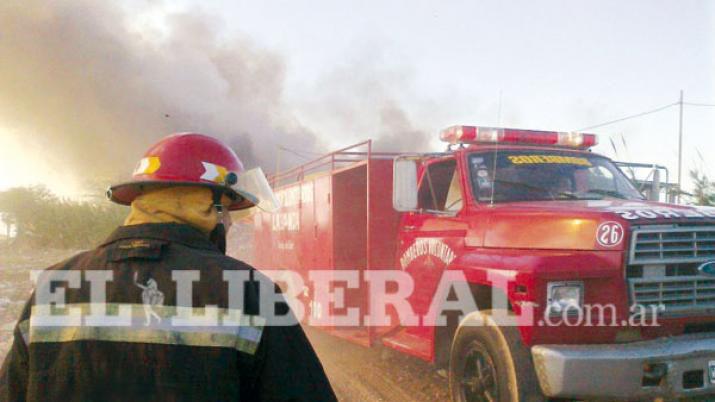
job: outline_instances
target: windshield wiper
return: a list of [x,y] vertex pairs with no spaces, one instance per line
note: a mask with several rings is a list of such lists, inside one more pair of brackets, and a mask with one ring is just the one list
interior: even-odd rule
[[582,199],[582,198],[575,194],[570,192],[559,192],[555,194],[557,195],[568,199],[574,200],[578,200]]
[[596,189],[590,189],[584,192],[587,193],[591,193],[601,195],[610,196],[615,198],[622,199],[626,200],[629,199],[627,196],[619,192],[614,190]]

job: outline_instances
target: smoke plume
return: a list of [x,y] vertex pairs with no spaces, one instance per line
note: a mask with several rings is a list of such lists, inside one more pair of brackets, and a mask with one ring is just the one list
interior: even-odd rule
[[339,133],[345,145],[351,142],[358,142],[368,138],[375,138],[375,150],[392,152],[421,151],[429,149],[429,141],[434,134],[418,128],[405,106],[424,103],[412,88],[414,80],[408,67],[390,68],[385,56],[378,46],[371,43],[364,49],[353,49],[354,54],[348,56],[328,73],[318,79],[310,90],[306,90],[303,98],[296,107],[300,114],[325,133]]
[[120,9],[103,2],[83,1],[61,1],[55,2],[8,0],[0,4],[0,126],[22,134],[22,142],[39,146],[72,175],[116,177],[118,172],[129,173],[142,153],[151,143],[169,133],[180,131],[198,131],[222,138],[232,145],[247,165],[270,164],[278,139],[285,146],[316,147],[316,137],[287,111],[282,98],[285,64],[280,56],[254,46],[246,39],[236,38],[226,41],[219,38],[220,21],[198,12],[171,15],[166,18],[168,33],[160,39],[129,29],[129,17]]
[[[243,36],[224,38],[221,20],[196,10],[164,16],[165,29],[158,33],[132,27],[134,17],[118,6],[87,0],[46,2],[35,0],[3,0],[0,5],[0,130],[5,128],[29,149],[40,149],[38,157],[49,160],[70,176],[83,178],[96,184],[128,176],[146,148],[161,137],[177,131],[196,131],[222,138],[234,148],[247,166],[262,165],[267,172],[275,169],[278,148],[312,151],[311,155],[325,150],[317,133],[334,137],[336,133],[345,134],[344,143],[377,137],[376,149],[393,151],[426,147],[428,135],[415,127],[395,94],[403,90],[403,73],[378,70],[370,58],[358,58],[360,62],[337,68],[333,73],[319,79],[304,98],[289,105],[284,96],[286,65],[281,55],[259,47]],[[279,165],[283,168],[305,161],[299,153],[281,152]],[[317,120],[328,123],[313,125]]]

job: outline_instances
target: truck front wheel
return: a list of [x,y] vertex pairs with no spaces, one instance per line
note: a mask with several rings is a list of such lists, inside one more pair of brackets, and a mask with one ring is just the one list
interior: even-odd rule
[[462,322],[455,333],[450,353],[449,374],[449,385],[452,402],[530,402],[545,401],[538,384],[529,352],[523,343],[517,327],[499,327],[493,322],[491,311],[476,312]]

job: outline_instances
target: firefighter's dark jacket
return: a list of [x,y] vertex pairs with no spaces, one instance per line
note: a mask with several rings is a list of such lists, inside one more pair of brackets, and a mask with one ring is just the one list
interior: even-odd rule
[[[89,331],[85,328],[69,328],[33,333],[27,327],[35,297],[30,299],[15,330],[13,344],[0,373],[0,401],[312,401],[334,401],[335,397],[320,362],[300,326],[270,326],[234,331],[240,335],[233,339],[225,334],[200,334],[201,328],[170,336],[148,324],[170,320],[161,314],[176,305],[176,283],[172,279],[172,270],[200,270],[200,279],[193,283],[193,308],[215,305],[228,309],[228,285],[222,273],[232,270],[248,270],[253,275],[261,275],[246,264],[224,255],[199,231],[187,225],[173,224],[144,224],[118,228],[103,245],[94,250],[80,254],[48,269],[62,271],[112,270],[114,279],[106,284],[106,305],[134,304],[139,324],[129,328],[115,327]],[[83,276],[81,288],[73,289],[61,283],[56,286],[65,286],[67,304],[89,303],[89,284]],[[255,315],[260,289],[248,283],[245,287],[245,312]]]

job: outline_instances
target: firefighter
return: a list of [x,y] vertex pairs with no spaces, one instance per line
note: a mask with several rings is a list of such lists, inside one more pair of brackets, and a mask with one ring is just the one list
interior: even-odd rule
[[[247,173],[235,153],[220,141],[202,134],[183,133],[168,136],[149,149],[135,170],[132,181],[111,187],[107,194],[112,201],[132,207],[127,220],[101,246],[44,270],[14,332],[14,342],[0,373],[0,401],[332,401],[336,399],[317,356],[299,325],[272,326],[260,301],[267,281],[280,302],[272,304],[276,316],[294,317],[272,283],[248,265],[225,255],[225,232],[230,221],[228,212],[254,207],[260,200],[237,182],[248,183],[261,180],[242,180]],[[244,278],[240,286],[231,286],[227,278]],[[209,318],[218,316],[221,312],[222,324]]]

